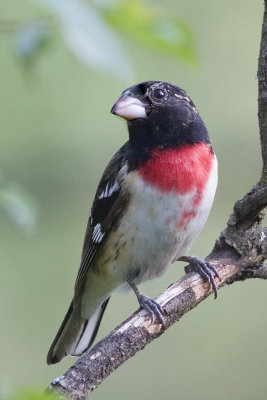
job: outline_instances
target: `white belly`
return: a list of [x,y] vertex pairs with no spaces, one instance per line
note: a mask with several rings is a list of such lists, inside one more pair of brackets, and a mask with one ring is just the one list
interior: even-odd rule
[[[131,174],[125,184],[131,190],[132,200],[127,211],[120,221],[118,228],[109,234],[108,240],[105,242],[102,254],[98,256],[94,265],[88,272],[86,282],[85,295],[82,301],[82,314],[87,317],[110,296],[113,291],[121,287],[125,287],[125,283],[129,280],[138,284],[142,281],[160,276],[175,260],[187,252],[202,229],[208,217],[215,193],[217,182],[217,162],[215,158],[208,182],[202,194],[202,199],[196,207],[194,203],[194,192],[184,195],[179,195],[172,193],[166,193],[160,196],[157,190],[143,182],[135,172]],[[131,186],[127,185],[131,179]]]
[[[194,204],[194,191],[189,194],[183,195],[170,192],[162,195],[154,188],[144,183],[135,172],[131,174],[125,184],[131,190],[132,200],[127,211],[121,221],[115,234],[110,235],[110,239],[106,242],[106,246],[114,252],[114,247],[119,249],[115,258],[106,263],[107,272],[117,281],[124,282],[128,280],[134,280],[137,284],[142,281],[160,276],[170,265],[174,261],[189,250],[193,242],[202,229],[208,217],[215,193],[217,182],[217,163],[216,158],[208,181],[199,204]],[[131,186],[127,185],[131,180]],[[99,263],[105,261],[99,259]]]

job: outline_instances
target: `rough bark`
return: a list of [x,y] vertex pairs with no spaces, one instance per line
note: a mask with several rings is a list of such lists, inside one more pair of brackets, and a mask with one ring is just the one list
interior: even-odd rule
[[[142,309],[136,312],[80,358],[65,374],[53,381],[47,391],[59,394],[62,399],[88,399],[92,391],[99,386],[104,379],[128,359],[160,335],[174,323],[180,320],[182,316],[196,306],[212,293],[209,283],[205,283],[196,273],[188,272],[185,276],[158,296],[157,300],[167,313],[164,319],[164,326],[152,323],[146,312]],[[237,281],[253,278],[267,279],[267,266],[263,263],[267,256],[267,228],[262,227],[263,210],[267,204],[267,0],[265,0],[265,4],[258,67],[258,115],[263,165],[261,179],[246,195],[236,202],[225,229],[217,240],[213,250],[206,259],[217,267],[221,277],[220,281],[215,278],[219,289],[228,284],[232,284]]]

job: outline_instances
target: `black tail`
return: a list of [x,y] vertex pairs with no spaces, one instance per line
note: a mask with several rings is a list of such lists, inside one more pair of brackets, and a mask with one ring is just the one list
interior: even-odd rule
[[94,340],[98,330],[104,312],[109,300],[109,298],[103,302],[101,306],[97,308],[93,315],[87,320],[81,319],[81,314],[80,307],[73,307],[73,301],[71,304],[55,338],[49,350],[47,357],[47,364],[54,364],[60,362],[65,357],[69,355],[77,356],[82,354],[90,347]]

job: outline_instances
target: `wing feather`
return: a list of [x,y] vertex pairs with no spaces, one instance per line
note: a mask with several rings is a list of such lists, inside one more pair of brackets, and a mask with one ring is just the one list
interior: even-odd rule
[[75,284],[75,291],[78,289],[83,281],[86,274],[97,256],[97,253],[107,238],[111,228],[117,224],[128,202],[129,196],[122,189],[123,175],[122,171],[127,171],[128,168],[127,161],[128,141],[114,156],[106,168],[103,174],[98,187],[92,207],[86,230],[82,253],[80,266],[78,272]]

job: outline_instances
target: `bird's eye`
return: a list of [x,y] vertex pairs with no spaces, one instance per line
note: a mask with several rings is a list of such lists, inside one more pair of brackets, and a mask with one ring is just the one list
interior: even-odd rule
[[152,104],[159,105],[163,104],[168,98],[169,94],[167,88],[164,87],[164,86],[157,84],[155,84],[150,87],[149,86],[148,92],[147,94]]
[[153,92],[153,97],[156,99],[160,100],[166,97],[167,94],[165,90],[158,88],[157,90],[156,88]]

